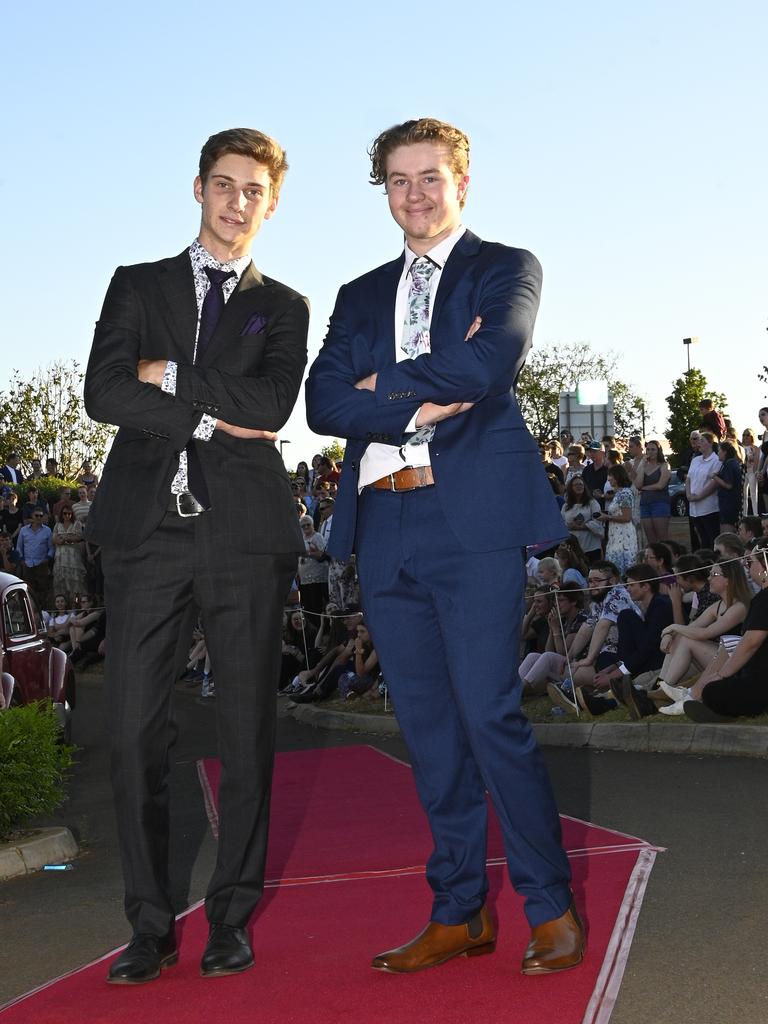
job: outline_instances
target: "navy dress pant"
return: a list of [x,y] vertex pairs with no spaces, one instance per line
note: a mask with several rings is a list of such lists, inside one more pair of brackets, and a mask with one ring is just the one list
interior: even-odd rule
[[363,610],[410,754],[419,797],[431,827],[435,847],[427,865],[427,877],[434,894],[431,920],[450,926],[468,921],[486,901],[487,790],[501,824],[510,877],[516,891],[525,897],[526,916],[532,926],[561,916],[570,905],[570,869],[562,847],[559,819],[546,769],[530,724],[520,709],[521,691],[518,662],[525,579],[523,553],[519,547],[482,554],[464,549],[444,519],[435,486],[400,493],[365,489],[360,497],[356,544]]

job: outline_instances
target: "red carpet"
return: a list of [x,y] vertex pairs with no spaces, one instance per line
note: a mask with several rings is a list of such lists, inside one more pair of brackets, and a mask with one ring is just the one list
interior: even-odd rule
[[[429,912],[430,894],[422,872],[431,844],[408,768],[368,747],[348,747],[279,755],[276,767],[267,889],[252,930],[257,967],[241,976],[212,980],[200,979],[197,967],[208,929],[200,906],[180,919],[180,963],[152,985],[118,989],[103,982],[109,956],[14,1002],[0,1013],[0,1024],[92,1024],[196,1024],[262,1022],[266,1024],[407,1024],[416,1019],[427,1024],[470,1024],[482,1020],[528,1024],[606,1024],[611,1014],[656,849],[643,841],[569,818],[563,818],[564,839],[573,866],[575,896],[588,928],[588,954],[581,968],[544,978],[524,978],[518,968],[528,934],[520,900],[511,889],[499,859],[502,845],[494,822],[489,845],[492,903],[501,923],[496,954],[469,960],[460,958],[440,968],[404,978],[370,971],[369,957],[418,933]],[[213,825],[219,762],[201,763],[201,776]]]

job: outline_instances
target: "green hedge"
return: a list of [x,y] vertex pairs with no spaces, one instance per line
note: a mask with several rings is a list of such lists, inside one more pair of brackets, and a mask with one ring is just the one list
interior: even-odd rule
[[73,748],[62,745],[60,729],[52,705],[48,702],[0,710],[0,841],[5,841],[15,831],[27,825],[38,816],[51,812],[66,799],[64,783],[72,763]]
[[18,497],[18,507],[21,508],[27,499],[27,493],[30,487],[36,487],[44,499],[50,506],[59,500],[59,494],[62,487],[69,487],[72,492],[72,502],[78,501],[77,494],[78,485],[74,481],[50,476],[45,476],[32,480],[26,480],[20,484],[14,484],[7,481],[0,481],[3,486],[15,491]]

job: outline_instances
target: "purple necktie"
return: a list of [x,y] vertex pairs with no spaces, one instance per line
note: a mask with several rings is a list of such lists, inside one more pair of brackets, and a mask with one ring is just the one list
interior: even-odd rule
[[[225,271],[205,266],[204,270],[210,281],[210,286],[204,300],[201,311],[195,358],[196,363],[200,361],[212,337],[223,311],[225,303],[223,291],[223,283],[236,275],[234,271]],[[210,500],[198,454],[195,448],[195,443],[192,439],[187,445],[188,485],[191,492],[204,507],[210,507]]]

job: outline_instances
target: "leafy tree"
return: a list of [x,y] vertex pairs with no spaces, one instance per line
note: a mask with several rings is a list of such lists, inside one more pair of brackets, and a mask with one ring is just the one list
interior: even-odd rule
[[664,432],[678,460],[688,451],[690,432],[699,426],[701,419],[699,404],[702,398],[708,397],[712,399],[716,408],[723,413],[727,406],[727,398],[722,394],[711,390],[703,373],[696,367],[685,372],[674,382],[672,394],[667,397],[669,412],[669,429]]
[[580,380],[605,380],[614,403],[614,420],[617,434],[624,435],[637,431],[640,423],[640,411],[646,404],[644,399],[635,393],[629,385],[619,379],[616,374],[617,357],[613,353],[599,354],[593,351],[587,342],[538,347],[532,350],[518,379],[516,390],[518,401],[527,424],[534,436],[541,438],[549,438],[557,435],[559,398],[561,392],[573,391]]
[[320,454],[335,461],[339,461],[343,460],[344,454],[344,448],[338,439],[334,439],[331,443],[320,450]]
[[9,391],[0,393],[0,434],[4,456],[13,451],[18,452],[24,472],[29,472],[32,457],[57,458],[61,477],[75,478],[84,459],[98,466],[102,463],[115,430],[112,426],[91,421],[85,411],[82,393],[84,375],[76,361],[67,361],[56,361],[46,368],[37,370],[29,380],[23,380],[18,371],[13,371]]

